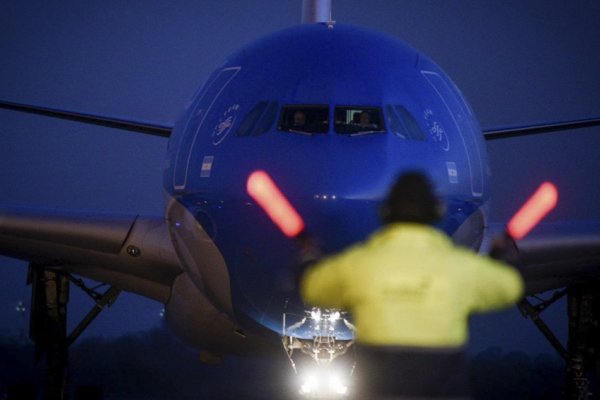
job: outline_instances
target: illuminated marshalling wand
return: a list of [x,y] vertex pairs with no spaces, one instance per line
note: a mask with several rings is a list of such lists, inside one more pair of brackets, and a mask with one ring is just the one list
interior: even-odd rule
[[525,237],[557,204],[558,196],[558,191],[554,184],[545,181],[528,200],[523,205],[511,219],[508,224],[507,229],[509,235],[514,239],[519,240]]
[[247,181],[247,192],[263,209],[274,223],[278,226],[285,235],[291,238],[297,237],[304,229],[304,223],[301,217],[265,171],[258,170],[253,172],[249,177]]
[[[247,192],[261,207],[286,236],[295,238],[304,231],[304,223],[301,217],[265,171],[257,170],[250,175],[247,181]],[[557,188],[550,182],[544,182],[524,204],[510,220],[507,227],[507,232],[512,238],[519,240],[523,238],[556,206],[558,198]]]

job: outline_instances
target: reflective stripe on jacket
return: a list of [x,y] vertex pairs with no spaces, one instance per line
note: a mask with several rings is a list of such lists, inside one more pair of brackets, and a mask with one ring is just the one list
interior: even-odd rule
[[371,236],[366,242],[356,245],[337,255],[324,259],[309,269],[301,279],[301,293],[306,302],[320,307],[345,309],[352,313],[357,331],[357,341],[366,345],[434,347],[458,347],[464,345],[468,338],[468,317],[470,313],[483,312],[508,307],[520,299],[523,294],[523,282],[519,273],[510,266],[487,257],[480,256],[469,250],[454,246],[450,239],[442,232],[432,227],[416,224],[390,224]]

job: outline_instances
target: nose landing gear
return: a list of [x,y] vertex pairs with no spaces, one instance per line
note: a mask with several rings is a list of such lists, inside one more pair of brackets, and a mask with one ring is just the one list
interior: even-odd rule
[[[300,379],[299,386],[299,393],[305,397],[314,398],[335,398],[347,395],[356,364],[356,358],[354,352],[350,351],[354,342],[354,327],[346,318],[346,313],[336,310],[325,310],[317,308],[313,308],[300,317],[284,313],[282,342],[296,376]],[[288,327],[287,322],[294,319],[298,321]]]

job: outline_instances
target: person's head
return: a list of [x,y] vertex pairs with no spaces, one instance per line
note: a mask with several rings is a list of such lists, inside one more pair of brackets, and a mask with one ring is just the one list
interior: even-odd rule
[[363,126],[369,125],[370,123],[370,116],[368,112],[364,111],[360,113],[359,120],[359,124]]
[[444,211],[444,205],[436,195],[431,183],[427,177],[422,173],[416,171],[412,171],[400,175],[391,187],[387,198],[382,206],[381,212],[381,216],[384,223],[404,222],[408,222],[432,225],[439,221],[443,217]]
[[293,116],[293,125],[296,126],[302,126],[304,125],[306,121],[306,117],[304,112],[300,111],[296,111]]

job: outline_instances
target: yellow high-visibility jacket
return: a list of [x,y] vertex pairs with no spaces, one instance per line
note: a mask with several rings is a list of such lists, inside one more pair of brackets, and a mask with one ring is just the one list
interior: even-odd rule
[[467,249],[456,247],[444,233],[432,227],[418,224],[400,223],[388,225],[374,234],[365,242],[351,247],[342,253],[322,260],[307,270],[301,279],[301,293],[305,302],[319,307],[344,309],[352,313],[356,329],[357,342],[367,345],[451,348],[463,346],[468,339],[468,316],[472,313],[489,311],[510,306],[521,298],[524,286],[521,276],[514,268],[485,256],[480,256]]

